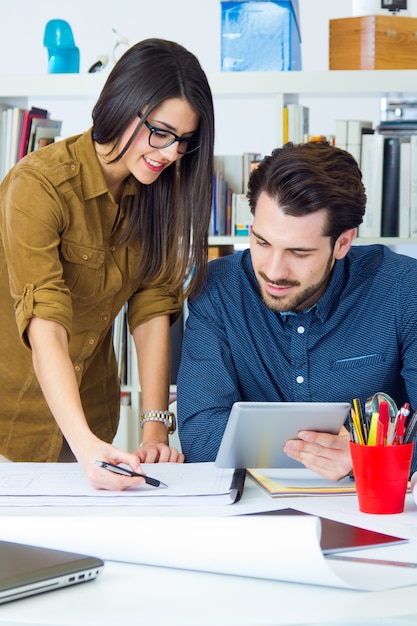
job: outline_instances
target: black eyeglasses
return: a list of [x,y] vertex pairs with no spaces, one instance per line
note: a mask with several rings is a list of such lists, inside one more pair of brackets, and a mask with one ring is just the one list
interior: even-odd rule
[[[150,147],[158,149],[163,149],[168,147],[178,141],[178,153],[182,155],[192,153],[200,147],[200,138],[198,133],[194,133],[193,135],[180,137],[170,131],[153,126],[146,120],[144,120],[144,124],[149,131],[149,143]],[[142,115],[138,114],[138,118],[142,119]]]

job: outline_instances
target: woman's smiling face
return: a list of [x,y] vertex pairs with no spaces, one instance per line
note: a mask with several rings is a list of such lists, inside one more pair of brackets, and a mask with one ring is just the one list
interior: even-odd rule
[[[125,168],[125,175],[131,174],[140,182],[144,184],[150,184],[154,182],[163,170],[171,165],[184,155],[178,153],[179,143],[175,142],[165,148],[154,148],[149,145],[150,130],[144,125],[139,132],[132,144],[117,164]],[[199,124],[199,116],[185,99],[174,98],[164,101],[161,105],[154,109],[146,120],[153,126],[163,130],[169,131],[180,137],[191,134],[197,131]],[[124,146],[130,138],[138,124],[138,119],[134,119],[127,128],[119,145]]]

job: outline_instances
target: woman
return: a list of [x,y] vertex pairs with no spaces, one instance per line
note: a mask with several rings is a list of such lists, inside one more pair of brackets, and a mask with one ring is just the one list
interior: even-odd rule
[[[205,75],[196,57],[177,43],[149,38],[130,48],[114,67],[93,110],[93,126],[89,131],[31,153],[14,166],[0,186],[1,229],[0,317],[1,355],[0,453],[3,461],[51,461],[77,459],[95,488],[120,489],[143,482],[143,478],[128,478],[108,472],[94,464],[96,460],[126,464],[140,472],[140,462],[183,461],[183,456],[168,444],[167,426],[159,417],[168,407],[169,375],[169,326],[181,313],[183,298],[197,291],[205,280],[208,226],[210,218],[213,164],[214,122],[212,95]],[[143,411],[143,445],[132,455],[110,445],[118,426],[120,393],[112,339],[112,321],[127,300],[130,327],[137,352]]]

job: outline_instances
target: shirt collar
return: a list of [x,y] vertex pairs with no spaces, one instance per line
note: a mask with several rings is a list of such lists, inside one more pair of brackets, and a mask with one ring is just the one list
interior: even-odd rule
[[[337,306],[340,298],[344,283],[346,259],[336,260],[336,261],[332,270],[329,283],[325,292],[317,302],[309,308],[299,313],[301,314],[315,314],[318,319],[323,323],[331,314]],[[283,321],[286,321],[288,315],[298,314],[294,312],[285,312],[280,314]]]
[[[88,200],[108,193],[108,187],[103,174],[94,145],[92,134],[92,128],[81,135],[75,145],[75,158],[84,165],[81,169],[81,175],[85,199]],[[123,195],[134,195],[136,191],[136,182],[132,175],[127,179]]]

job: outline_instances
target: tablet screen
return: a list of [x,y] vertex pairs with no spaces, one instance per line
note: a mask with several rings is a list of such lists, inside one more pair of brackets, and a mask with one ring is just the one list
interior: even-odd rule
[[233,405],[215,462],[216,466],[224,468],[289,468],[304,467],[301,463],[289,458],[283,451],[286,440],[297,438],[299,430],[308,430],[337,434],[343,425],[351,407],[350,403],[313,403],[238,402]]

